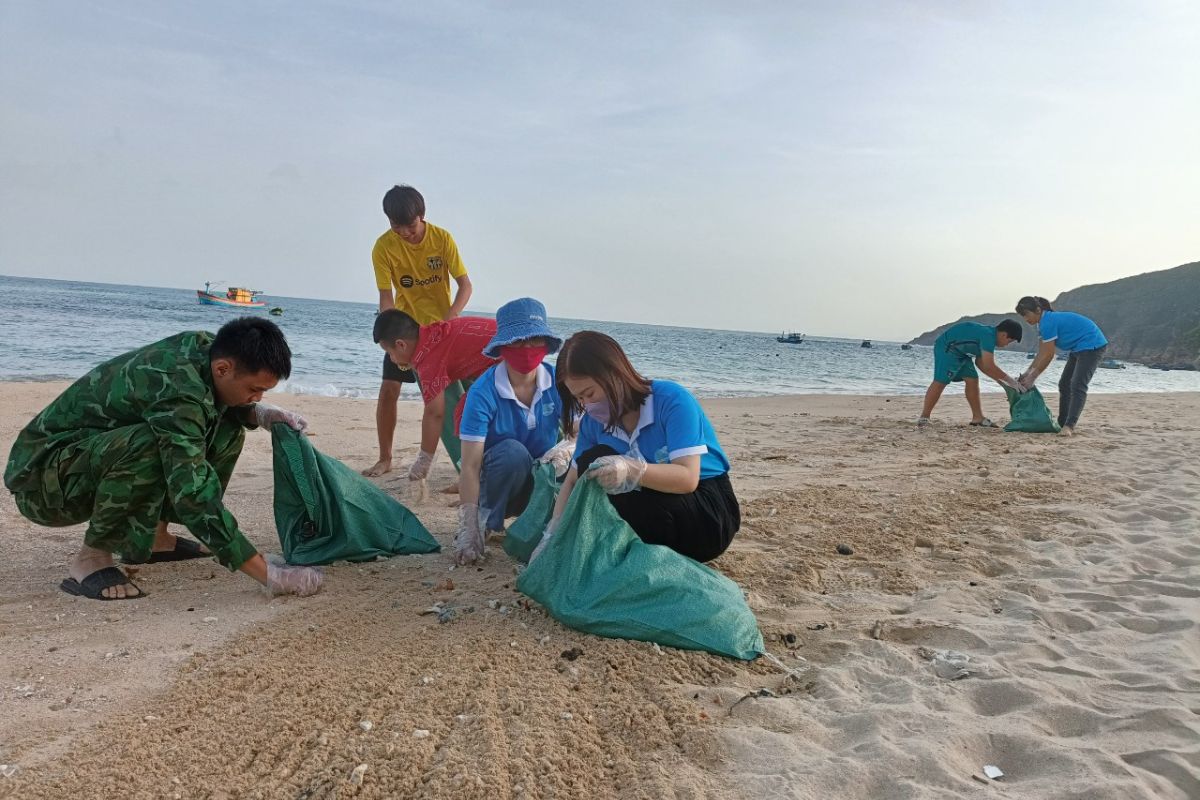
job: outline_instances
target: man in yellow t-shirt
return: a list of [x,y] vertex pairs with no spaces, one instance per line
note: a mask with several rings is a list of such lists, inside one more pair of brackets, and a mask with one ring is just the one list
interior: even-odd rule
[[[425,222],[425,203],[420,193],[410,185],[396,185],[383,197],[383,209],[391,226],[375,243],[372,258],[379,296],[379,312],[394,308],[405,312],[421,326],[457,317],[462,313],[472,293],[472,285],[450,232]],[[376,415],[379,450],[379,462],[362,473],[369,476],[383,475],[392,469],[392,449],[397,413],[396,404],[400,395],[402,384],[416,382],[412,370],[401,370],[385,354]],[[452,301],[451,280],[458,284]],[[447,447],[457,467],[454,449]]]

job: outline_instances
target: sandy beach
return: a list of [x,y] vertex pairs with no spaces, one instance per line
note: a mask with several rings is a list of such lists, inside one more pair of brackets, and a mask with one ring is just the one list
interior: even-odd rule
[[[326,588],[316,597],[267,599],[250,580],[204,560],[142,567],[135,578],[150,597],[135,602],[99,603],[68,596],[57,588],[83,527],[44,530],[20,518],[7,491],[0,498],[0,797],[243,798],[988,798],[1198,798],[1200,790],[1200,396],[1192,394],[1093,396],[1076,438],[972,429],[961,397],[944,398],[930,431],[914,429],[920,398],[811,396],[705,401],[731,460],[745,523],[732,548],[714,564],[744,588],[772,653],[789,669],[579,634],[558,624],[513,591],[514,565],[495,544],[483,566],[452,570],[446,553],[328,568]],[[359,468],[374,462],[374,402],[284,395],[275,400],[309,416],[314,446]],[[269,436],[252,433],[227,496],[229,506],[259,548],[276,552]],[[0,441],[5,455],[20,429],[64,384],[0,383]],[[433,492],[411,507],[445,546],[454,532],[453,496]],[[398,438],[404,459],[415,455],[419,405],[404,402]],[[438,600],[464,609],[447,624],[421,612]],[[429,482],[433,491],[453,480],[443,453]],[[985,411],[995,420],[1007,417],[1002,396],[984,395]],[[395,472],[379,482],[399,494],[407,481]],[[984,764],[1005,772],[998,782],[983,778]]]

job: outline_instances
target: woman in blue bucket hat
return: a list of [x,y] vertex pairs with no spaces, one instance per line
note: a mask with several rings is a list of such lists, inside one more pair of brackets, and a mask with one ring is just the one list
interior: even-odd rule
[[559,443],[561,400],[556,388],[554,367],[544,362],[545,356],[557,352],[563,342],[548,325],[544,304],[533,298],[520,298],[506,303],[496,313],[497,331],[483,351],[484,356],[502,359],[476,379],[467,395],[459,427],[462,444],[462,465],[458,532],[455,541],[455,560],[461,565],[482,557],[487,534],[503,532],[506,518],[520,514],[528,503],[533,487],[532,467],[535,461],[555,461],[560,472],[565,473],[574,442]]

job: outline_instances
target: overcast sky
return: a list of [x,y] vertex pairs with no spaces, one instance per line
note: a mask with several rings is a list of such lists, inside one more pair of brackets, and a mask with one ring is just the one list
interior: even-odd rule
[[757,330],[797,329],[816,334],[905,339],[961,314],[1009,310],[1023,293],[1045,294],[1200,259],[1200,4],[1193,2],[677,2],[302,2],[105,2],[0,0],[0,274],[195,288],[212,279],[256,286],[273,295],[375,301],[370,248],[386,227],[379,200],[392,183],[411,182],[427,197],[428,220],[452,231],[476,286],[473,309],[491,310],[516,295],[537,295],[556,316]]

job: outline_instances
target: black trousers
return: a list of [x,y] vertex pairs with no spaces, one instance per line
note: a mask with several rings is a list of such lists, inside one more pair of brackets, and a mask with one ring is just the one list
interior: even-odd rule
[[1082,413],[1087,399],[1089,384],[1104,356],[1107,345],[1096,349],[1071,353],[1061,375],[1059,383],[1059,409],[1058,422],[1060,426],[1075,427]]
[[[687,494],[666,493],[646,488],[626,493],[607,496],[615,509],[645,543],[663,545],[699,562],[711,561],[725,551],[740,527],[740,508],[728,475],[701,480],[696,490]],[[608,445],[598,445],[581,454],[576,460],[581,475],[597,457],[618,454]]]

